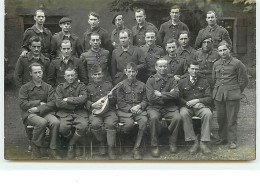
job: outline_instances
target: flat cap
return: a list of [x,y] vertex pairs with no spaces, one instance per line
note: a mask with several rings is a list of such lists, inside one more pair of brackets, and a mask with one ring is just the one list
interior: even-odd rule
[[112,21],[112,24],[115,25],[115,19],[118,15],[122,15],[123,17],[123,13],[121,12],[116,12],[118,13],[114,14]]
[[210,38],[212,39],[212,36],[210,35],[204,35],[202,38],[201,43],[200,41],[200,46],[202,46],[203,41]]
[[61,24],[67,22],[72,22],[72,20],[68,17],[64,17],[60,19],[59,24]]
[[102,71],[102,69],[100,65],[98,64],[94,64],[91,68],[91,74],[92,74]]

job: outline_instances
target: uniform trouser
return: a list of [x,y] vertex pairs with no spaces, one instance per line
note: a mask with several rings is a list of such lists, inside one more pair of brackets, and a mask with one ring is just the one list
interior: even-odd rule
[[115,112],[116,111],[109,111],[102,115],[95,115],[91,114],[89,117],[89,120],[93,130],[98,130],[103,127],[106,129],[111,130],[116,130],[116,127],[118,123],[118,117]]
[[87,128],[88,126],[88,118],[86,118],[76,114],[72,114],[65,117],[61,117],[60,120],[60,132],[64,137],[68,137],[72,136],[72,133],[71,130],[73,126],[75,129],[75,134],[77,134],[79,136],[84,136]]
[[240,100],[232,100],[220,101],[214,100],[215,105],[217,113],[217,121],[219,126],[219,130],[218,131],[220,139],[229,141],[230,142],[236,142],[237,140],[237,124],[238,114],[240,106]]
[[60,121],[53,115],[49,114],[45,115],[47,116],[41,117],[35,114],[30,114],[27,119],[26,121],[28,125],[30,125],[34,126],[32,139],[32,143],[39,147],[42,147],[46,128],[47,126],[50,127],[50,143],[49,147],[52,149],[57,149],[57,140],[59,131]]
[[145,131],[147,124],[147,122],[148,120],[146,115],[138,114],[140,115],[133,115],[129,117],[124,117],[119,114],[119,119],[121,124],[122,123],[124,124],[122,128],[123,133],[127,134],[131,134],[134,129],[134,124],[135,126],[134,122],[137,122],[138,124],[139,131],[140,130]]
[[161,122],[161,118],[164,117],[166,120],[168,126],[169,134],[170,132],[169,143],[171,145],[176,144],[177,141],[179,128],[181,124],[181,117],[179,113],[179,110],[171,111],[169,111],[164,109],[156,110],[151,109],[147,110],[149,117],[150,132],[151,140],[151,146],[158,146],[158,137],[161,133],[162,126]]
[[210,141],[210,125],[212,125],[212,113],[210,109],[208,108],[195,109],[193,108],[182,107],[180,110],[180,113],[183,123],[185,137],[185,141],[194,141],[196,138],[195,133],[193,127],[192,116],[197,116],[201,118],[201,135],[200,140],[203,141]]

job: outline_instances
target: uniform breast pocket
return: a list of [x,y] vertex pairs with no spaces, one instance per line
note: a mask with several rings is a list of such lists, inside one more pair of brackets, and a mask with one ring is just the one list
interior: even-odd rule
[[143,90],[138,90],[137,93],[137,101],[140,102],[143,100],[144,90],[142,89]]
[[106,57],[102,57],[99,61],[100,65],[102,69],[107,69],[107,65],[108,61]]
[[125,91],[125,100],[131,100],[132,99],[131,96],[131,91]]
[[222,40],[220,35],[215,35],[214,37],[213,35],[213,40],[219,42]]

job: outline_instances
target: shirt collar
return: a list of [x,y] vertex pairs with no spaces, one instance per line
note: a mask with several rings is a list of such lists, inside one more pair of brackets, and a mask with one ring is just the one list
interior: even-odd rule
[[180,53],[184,53],[182,52],[187,51],[190,55],[192,51],[192,47],[189,45],[187,48],[179,47]]
[[46,29],[47,28],[43,27],[43,31],[42,32],[38,29],[37,28],[35,24],[32,26],[32,28],[35,32],[39,34],[39,33],[43,33],[43,32],[47,34]]
[[28,60],[30,60],[34,59],[38,60],[41,59],[39,60],[44,61],[45,56],[42,54],[39,55],[39,58],[35,58],[32,53],[31,50],[27,55]]
[[163,77],[157,73],[153,76],[155,76],[155,80],[158,81],[162,80],[167,81],[169,77],[170,76],[164,77]]
[[[36,87],[35,83],[34,83],[32,79],[29,83],[29,89],[32,90]],[[44,88],[43,87],[43,80],[40,86],[37,86],[38,87]]]
[[125,51],[121,48],[123,47],[119,47],[121,51],[120,53],[120,57],[124,52],[126,52],[131,55],[133,54],[134,48],[132,45],[129,45],[129,47],[127,51]]
[[210,31],[214,31],[217,27],[218,25],[217,24],[212,27],[207,26]]
[[133,85],[131,84],[138,85],[137,83],[137,79],[133,80],[132,81],[127,79],[126,81],[129,86]]
[[227,64],[231,62],[231,58],[233,57],[229,56],[231,57],[226,60],[221,59],[222,63],[223,64]]

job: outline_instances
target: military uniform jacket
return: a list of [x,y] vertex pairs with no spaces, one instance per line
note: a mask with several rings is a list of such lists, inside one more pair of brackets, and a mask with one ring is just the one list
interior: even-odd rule
[[212,28],[211,29],[208,25],[207,27],[200,30],[196,39],[195,43],[195,47],[196,49],[201,47],[202,41],[205,36],[210,35],[212,36],[213,43],[213,47],[216,48],[221,41],[225,40],[230,46],[232,45],[232,41],[231,40],[228,32],[224,27],[217,25],[216,25]]
[[[110,92],[113,87],[113,85],[108,81],[101,81],[103,82],[99,83],[92,82],[88,84],[87,89],[88,98],[87,99],[86,106],[89,111],[91,111],[94,109],[90,106],[94,103],[100,99],[104,97]],[[117,99],[113,96],[109,96],[109,109],[111,110],[115,110],[116,100]]]
[[141,109],[144,111],[147,105],[146,88],[145,84],[143,82],[136,80],[135,80],[132,82],[127,79],[123,81],[121,86],[119,87],[117,91],[117,95],[118,109],[124,112],[130,112],[130,109],[135,106],[137,105],[141,105]]
[[164,51],[162,47],[157,45],[156,45],[150,47],[146,45],[144,45],[140,47],[141,50],[144,55],[146,63],[146,71],[144,72],[147,72],[146,75],[150,76],[156,73],[155,66],[156,61],[164,55]]
[[212,76],[212,69],[214,64],[220,57],[218,51],[215,49],[214,48],[208,52],[204,52],[200,47],[194,54],[194,59],[198,62],[200,67],[200,71],[199,72],[201,76],[210,76],[210,79]]
[[[83,117],[88,117],[88,115],[85,109],[84,110],[84,105],[87,99],[87,89],[85,84],[77,81],[72,84],[67,83],[67,82],[59,84],[56,89],[55,98],[56,96],[56,105],[58,109],[56,115],[60,117],[66,117],[72,114],[76,114],[79,115]],[[68,98],[67,102],[63,101],[64,98]]]
[[[155,109],[164,109],[170,111],[174,111],[178,109],[179,108],[175,105],[178,101],[179,97],[179,92],[177,82],[172,75],[168,75],[168,76],[164,78],[159,75],[160,74],[155,74],[150,77],[147,81],[146,86],[146,91],[148,102],[148,108]],[[154,90],[156,90],[160,91],[162,95],[161,97],[157,96],[154,95]]]
[[64,40],[70,40],[72,44],[72,55],[79,58],[80,56],[83,52],[83,48],[81,43],[79,39],[75,34],[71,33],[70,32],[70,36],[68,37],[65,36],[62,31],[57,33],[52,36],[51,45],[51,58],[55,59],[56,57],[60,56],[60,50],[61,42]]
[[128,63],[133,62],[137,64],[138,71],[144,69],[146,65],[146,63],[143,55],[141,49],[135,46],[131,45],[129,45],[129,47],[127,51],[123,51],[122,47],[119,47],[114,50],[112,54],[112,58],[111,65],[112,69],[111,70],[112,74],[112,78],[116,78],[123,74],[126,67]]
[[88,51],[91,47],[90,46],[90,37],[92,33],[98,33],[100,35],[101,43],[101,48],[105,48],[105,49],[110,51],[113,48],[112,45],[108,32],[103,28],[102,27],[98,27],[93,30],[92,31],[89,27],[87,30],[83,35],[83,48],[84,52]]
[[22,50],[30,51],[29,46],[29,39],[34,36],[37,36],[41,38],[42,40],[42,46],[41,51],[45,56],[49,57],[49,55],[51,51],[51,40],[52,34],[50,30],[44,27],[43,28],[43,32],[41,32],[37,29],[35,25],[32,26],[32,27],[25,30],[23,38],[22,46]]
[[163,46],[166,46],[167,41],[171,38],[173,38],[177,40],[178,40],[178,37],[181,31],[189,31],[189,30],[186,24],[180,21],[175,25],[172,24],[172,20],[170,20],[166,22],[161,25],[160,28],[159,33],[161,37],[163,42]]
[[69,59],[67,64],[63,61],[62,57],[58,57],[53,60],[50,65],[49,70],[47,82],[50,84],[54,87],[58,85],[60,83],[64,83],[65,81],[64,77],[65,71],[67,68],[71,68],[75,69],[78,75],[78,79],[82,82],[86,84],[88,83],[88,81],[83,64],[80,59],[77,58],[73,56],[72,55]]
[[47,75],[50,63],[50,59],[41,54],[39,57],[39,59],[36,59],[34,58],[32,53],[30,52],[25,56],[20,56],[16,64],[14,76],[15,80],[17,86],[20,87],[30,81],[31,81],[32,77],[30,75],[29,70],[29,66],[33,63],[37,63],[43,66],[44,67],[43,72],[43,81],[47,82]]
[[120,46],[119,36],[119,32],[124,29],[125,30],[127,30],[129,34],[130,43],[133,44],[133,35],[131,30],[124,26],[123,27],[120,31],[118,28],[115,28],[112,32],[111,37],[111,41],[112,43],[115,42],[115,48]]
[[239,100],[241,94],[248,83],[248,78],[245,66],[244,65],[241,61],[233,57],[231,57],[225,62],[224,63],[223,59],[220,59],[214,63],[213,68],[212,74],[213,82],[215,83],[213,93],[213,99],[217,100],[218,101],[235,100]]
[[194,58],[194,54],[196,50],[190,46],[189,46],[186,48],[178,47],[177,52],[178,55],[180,59],[185,60],[188,65],[192,60]]
[[185,77],[187,78],[182,79],[178,82],[178,86],[180,95],[180,103],[185,106],[188,100],[189,101],[195,99],[199,99],[200,103],[202,103],[207,106],[210,106],[212,103],[212,95],[210,85],[207,79],[198,76],[195,84],[193,84],[190,80],[190,76]]
[[[37,114],[42,117],[49,113],[53,112],[56,108],[55,103],[54,91],[51,85],[48,84],[44,82],[42,82],[41,86],[37,87],[33,81],[30,81],[22,86],[19,91],[20,108],[22,109],[22,119],[24,120],[31,114],[27,110],[33,107],[37,107],[39,111]],[[46,104],[41,105],[40,106],[40,102],[44,102]]]
[[161,45],[162,45],[161,38],[159,34],[158,30],[153,24],[149,22],[145,22],[144,26],[140,28],[138,27],[140,26],[136,25],[132,28],[133,38],[133,45],[138,46],[140,46],[145,45],[146,41],[145,40],[145,31],[148,30],[154,30],[156,33],[156,44]]
[[170,74],[174,76],[175,75],[180,75],[182,79],[183,78],[184,78],[188,75],[187,71],[188,73],[188,66],[186,60],[184,60],[178,57],[177,53],[175,56],[176,57],[170,57],[169,55],[165,55],[164,57],[168,62],[168,74]]
[[108,59],[109,57],[109,51],[102,48],[99,48],[101,49],[97,52],[96,52],[91,49],[81,55],[80,59],[81,59],[85,68],[85,71],[87,71],[89,80],[90,82],[92,81],[91,74],[91,69],[94,64],[99,64],[101,67],[104,75],[103,79],[110,81],[111,81],[111,78],[109,72],[109,67],[108,69],[109,65],[110,67]]

